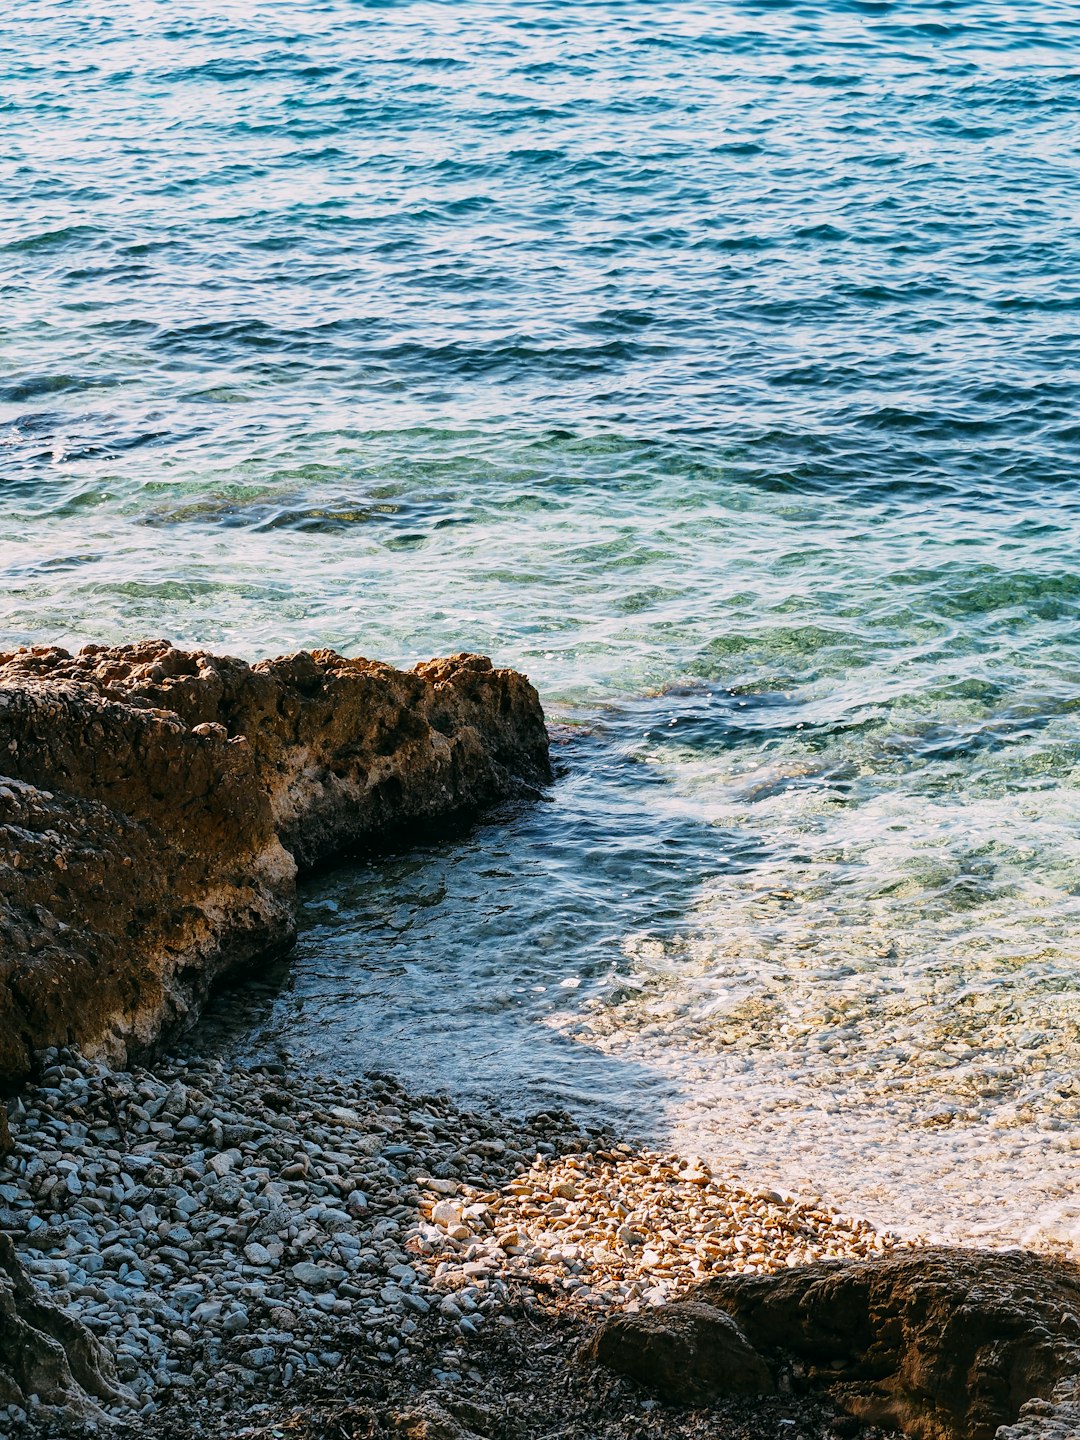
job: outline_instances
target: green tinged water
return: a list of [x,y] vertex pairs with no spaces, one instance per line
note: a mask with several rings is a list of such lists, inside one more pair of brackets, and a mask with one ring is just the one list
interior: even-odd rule
[[915,1226],[1080,1244],[1071,1198],[1080,1139],[1077,834],[1080,493],[1077,486],[1077,11],[1068,5],[743,4],[279,4],[254,17],[247,5],[23,5],[0,38],[4,208],[0,216],[0,621],[8,643],[118,641],[156,633],[253,657],[318,644],[404,662],[469,647],[531,674],[557,727],[558,781],[545,802],[458,843],[347,871],[308,889],[302,942],[289,970],[213,1021],[241,1049],[282,1045],[312,1068],[380,1067],[510,1104],[567,1103]]

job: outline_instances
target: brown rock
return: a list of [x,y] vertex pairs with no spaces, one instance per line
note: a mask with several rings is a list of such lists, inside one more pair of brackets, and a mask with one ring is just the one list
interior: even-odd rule
[[[0,1081],[10,1085],[28,1074],[35,1048],[75,1043],[118,1063],[194,1013],[219,974],[286,947],[292,941],[295,864],[273,833],[267,801],[249,807],[250,828],[247,840],[231,818],[218,820],[211,768],[201,772],[179,746],[170,758],[166,748],[157,751],[161,783],[170,783],[173,801],[186,792],[189,811],[183,819],[166,814],[160,825],[142,817],[152,811],[153,764],[144,765],[127,813],[115,792],[114,807],[11,780],[0,780]],[[117,719],[107,714],[101,722],[102,735],[121,753]],[[221,788],[228,803],[231,788],[227,774]]]
[[295,873],[350,849],[382,845],[402,834],[425,833],[534,787],[549,778],[546,732],[538,696],[525,678],[475,655],[430,662],[409,673],[324,651],[255,664],[151,642],[113,649],[89,646],[76,657],[53,647],[0,655],[0,1084],[14,1085],[28,1073],[35,1048],[70,1043],[119,1061],[192,1016],[219,976],[288,947],[292,940]]
[[[469,815],[550,778],[547,735],[538,696],[526,678],[511,670],[495,670],[485,657],[465,654],[428,662],[407,673],[366,659],[347,659],[330,650],[304,652],[252,665],[237,659],[177,650],[162,640],[111,649],[88,647],[75,657],[60,649],[25,650],[0,658],[0,687],[45,681],[49,696],[67,693],[71,686],[127,708],[135,706],[179,720],[185,732],[206,740],[215,759],[227,752],[230,741],[245,746],[244,764],[252,766],[270,803],[273,827],[304,870],[353,847],[384,843],[395,834]],[[58,738],[49,732],[41,765],[33,774],[28,758],[10,773],[44,784],[54,784]],[[72,771],[80,775],[87,763],[77,736]],[[93,798],[109,800],[95,784]]]
[[700,1404],[725,1396],[771,1394],[775,1388],[768,1368],[735,1321],[725,1311],[703,1301],[680,1301],[638,1313],[617,1315],[601,1326],[586,1349],[586,1356],[594,1362],[650,1386],[672,1403]]
[[110,1356],[89,1330],[79,1322],[47,1301],[27,1276],[8,1237],[0,1233],[0,1404],[26,1405],[29,1395],[36,1394],[44,1405],[64,1407],[65,1418],[106,1419],[97,1401],[115,1402],[132,1400],[119,1385]]
[[866,1262],[814,1264],[772,1276],[730,1276],[708,1282],[698,1291],[702,1299],[725,1309],[738,1320],[753,1347],[799,1360],[807,1368],[809,1383],[824,1388],[841,1407],[867,1421],[897,1427],[918,1440],[992,1440],[998,1427],[1015,1421],[1024,1403],[1036,1397],[1050,1398],[1059,1384],[1080,1373],[1080,1266],[1027,1252],[1000,1253],[957,1249],[929,1249]]

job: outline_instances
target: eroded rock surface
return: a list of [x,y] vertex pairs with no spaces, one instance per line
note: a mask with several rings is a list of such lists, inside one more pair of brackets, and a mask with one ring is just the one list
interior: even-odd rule
[[[811,1385],[821,1386],[847,1410],[865,1420],[895,1426],[919,1440],[992,1440],[1000,1426],[1015,1422],[1026,1401],[1060,1399],[1080,1374],[1080,1266],[1032,1253],[934,1249],[863,1263],[815,1264],[772,1276],[731,1276],[709,1282],[698,1290],[699,1298],[731,1313],[757,1351],[797,1361]],[[1027,1411],[1035,1421],[1038,1404]]]
[[422,665],[411,672],[324,651],[249,664],[155,641],[112,649],[90,646],[75,656],[54,647],[0,654],[0,1084],[17,1084],[28,1072],[34,1048],[72,1044],[119,1061],[189,1015],[222,973],[288,947],[294,934],[295,874],[345,851],[448,823],[543,783],[549,776],[547,737],[537,693],[524,677],[467,654]]
[[[303,870],[348,849],[454,816],[476,813],[529,785],[540,786],[550,778],[547,735],[538,696],[525,677],[511,670],[495,670],[487,658],[467,654],[429,662],[407,672],[366,659],[348,659],[328,650],[301,653],[251,665],[237,659],[175,649],[162,640],[113,649],[89,647],[74,657],[59,649],[31,650],[0,658],[0,686],[46,681],[52,693],[73,685],[115,704],[176,715],[187,734],[200,734],[220,748],[241,739],[269,801],[274,829]],[[53,783],[56,737],[51,735],[45,783]],[[38,780],[22,768],[11,773]],[[87,763],[76,755],[76,774]]]
[[[0,688],[0,757],[12,742],[3,770],[22,762],[39,784],[0,777],[0,1081],[9,1086],[26,1076],[37,1048],[74,1043],[119,1062],[189,1016],[223,972],[289,946],[294,934],[295,863],[275,835],[269,807],[242,748],[185,732],[178,721],[82,697],[53,697]],[[89,753],[84,768],[67,779],[79,762],[75,726],[82,726]],[[49,738],[65,731],[61,755],[44,753]],[[41,788],[52,760],[54,790]],[[96,791],[106,799],[78,797],[75,790]]]
[[112,1358],[91,1332],[79,1320],[48,1302],[27,1275],[9,1238],[0,1232],[0,1405],[23,1405],[35,1394],[43,1405],[61,1408],[66,1416],[87,1420],[108,1419],[97,1401],[116,1403],[128,1398],[118,1384]]

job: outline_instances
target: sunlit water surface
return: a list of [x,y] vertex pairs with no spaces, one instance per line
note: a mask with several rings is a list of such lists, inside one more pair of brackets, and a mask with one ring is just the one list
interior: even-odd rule
[[302,938],[291,966],[218,1009],[198,1043],[286,1051],[313,1070],[383,1069],[514,1107],[564,1104],[915,1229],[1080,1244],[1080,727],[1078,406],[1080,13],[1069,4],[427,4],[29,1],[7,17],[0,40],[0,325],[0,624],[11,643],[167,636],[255,656],[318,643],[404,662],[468,647],[529,671],[556,726],[558,779],[547,799],[459,840],[343,870],[306,887]]

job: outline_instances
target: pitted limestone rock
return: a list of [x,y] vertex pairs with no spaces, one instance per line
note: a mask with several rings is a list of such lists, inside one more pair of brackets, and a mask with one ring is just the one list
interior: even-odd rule
[[113,649],[90,646],[76,656],[52,647],[0,654],[0,1086],[16,1084],[29,1073],[34,1049],[71,1043],[119,1062],[194,1015],[214,982],[223,974],[286,949],[293,939],[295,873],[347,850],[433,829],[540,785],[549,777],[547,737],[538,696],[526,678],[475,655],[430,662],[409,673],[323,651],[251,665],[155,642]]

